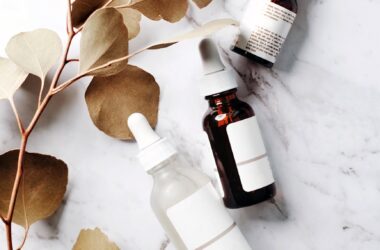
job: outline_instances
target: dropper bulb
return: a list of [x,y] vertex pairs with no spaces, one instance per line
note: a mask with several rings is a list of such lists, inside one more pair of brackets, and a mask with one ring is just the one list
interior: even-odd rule
[[211,39],[207,38],[201,41],[199,47],[200,53],[203,61],[204,73],[206,75],[225,70],[225,66],[221,59],[216,45]]
[[144,149],[149,146],[158,141],[161,139],[155,132],[150,125],[148,121],[145,116],[140,113],[135,113],[131,115],[130,115],[128,119],[128,125],[137,142],[139,146],[140,150]]

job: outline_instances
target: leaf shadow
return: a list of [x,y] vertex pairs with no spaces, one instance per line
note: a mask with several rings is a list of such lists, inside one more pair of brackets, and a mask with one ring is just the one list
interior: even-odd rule
[[[68,188],[65,195],[64,199],[62,201],[61,205],[58,209],[53,215],[48,218],[41,221],[41,225],[39,226],[43,226],[44,229],[43,238],[51,239],[55,239],[58,237],[59,233],[59,226],[63,218],[64,213],[69,195],[70,195],[71,190]],[[41,234],[40,237],[42,237]]]
[[41,79],[36,76],[30,74],[27,78],[25,82],[20,89],[16,93],[14,97],[16,105],[24,123],[24,124],[28,124],[32,118],[37,108],[37,102],[39,91],[41,84]]

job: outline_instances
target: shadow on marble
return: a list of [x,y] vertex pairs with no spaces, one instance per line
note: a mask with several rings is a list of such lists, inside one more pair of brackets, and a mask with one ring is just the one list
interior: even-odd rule
[[52,232],[53,235],[51,236],[58,234],[59,229],[59,225],[62,219],[66,205],[68,201],[68,197],[69,197],[71,191],[70,188],[68,188],[65,195],[61,205],[57,211],[50,217],[45,220],[42,221],[49,230],[48,231]]
[[280,196],[276,196],[275,199],[258,204],[257,205],[244,208],[241,209],[240,214],[246,219],[242,223],[252,224],[251,223],[256,220],[271,221],[284,221],[288,220],[288,210],[284,198]]
[[[15,98],[16,104],[24,122],[24,123],[28,124],[32,118],[37,108],[37,101],[41,82],[39,78],[33,75],[29,75],[26,81],[22,86],[21,91],[16,94]],[[53,97],[46,109],[37,126],[35,130],[46,129],[54,122],[55,118],[65,112],[68,108],[68,106],[73,105],[76,95],[72,93],[71,88]],[[48,83],[50,83],[52,79],[49,75],[45,81],[46,83],[44,89],[43,96],[45,96],[50,86]]]
[[24,122],[24,123],[28,124],[32,118],[37,107],[37,100],[39,91],[40,83],[41,85],[40,80],[39,78],[35,76],[30,74],[27,78],[25,82],[21,87],[20,90],[16,92],[15,97],[15,102],[19,112]]
[[292,68],[298,57],[298,55],[305,43],[309,32],[308,16],[309,10],[313,4],[314,0],[304,0],[302,1],[298,1],[298,11],[296,19],[290,32],[287,39],[284,44],[278,59],[273,68],[282,71],[290,72]]

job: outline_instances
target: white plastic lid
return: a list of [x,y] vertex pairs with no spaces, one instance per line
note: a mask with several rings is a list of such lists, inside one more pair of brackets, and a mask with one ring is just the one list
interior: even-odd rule
[[220,57],[217,47],[214,42],[210,39],[203,39],[199,46],[201,56],[203,61],[204,73],[200,89],[203,96],[208,96],[216,94],[233,89],[238,87],[238,86],[231,70],[227,70]]
[[160,138],[152,128],[147,120],[144,115],[139,113],[135,113],[130,115],[128,119],[128,125],[134,136],[138,144],[141,151],[138,156],[139,159],[144,168],[147,172],[160,164],[173,156],[177,154],[177,150],[168,142],[166,138]]

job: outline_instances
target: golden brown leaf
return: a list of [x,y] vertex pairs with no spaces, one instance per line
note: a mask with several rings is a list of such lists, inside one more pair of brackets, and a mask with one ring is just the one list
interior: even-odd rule
[[172,23],[177,22],[183,18],[186,14],[188,8],[188,4],[187,0],[146,0],[135,3],[131,7],[140,11],[144,15],[150,19],[154,20],[158,20],[163,19],[167,21]]
[[108,1],[109,0],[75,0],[75,1],[72,5],[72,19],[73,25],[74,27],[78,27],[85,23],[85,22],[90,15],[99,8],[100,8],[105,5]]
[[85,94],[86,101],[91,119],[98,128],[109,136],[119,139],[130,140],[134,138],[127,125],[127,120],[130,114],[137,112],[144,114],[154,128],[157,122],[157,118],[159,99],[159,87],[152,75],[136,66],[128,65],[125,70],[118,74],[110,77],[94,77]]
[[118,9],[119,12],[123,15],[124,23],[128,29],[128,39],[130,40],[134,38],[139,34],[140,30],[141,13],[139,11],[132,9],[128,8],[124,8],[122,9]]
[[80,72],[83,73],[91,69],[91,75],[102,75],[102,76],[115,74],[123,70],[128,61],[123,61],[113,64],[110,67],[94,70],[96,67],[118,58],[128,55],[128,31],[123,21],[123,16],[116,9],[110,8],[102,9],[95,12],[85,23],[81,40],[80,49]]
[[82,229],[75,244],[73,248],[73,250],[119,250],[119,248],[115,243],[110,241],[108,238],[100,229],[97,228],[93,230],[89,229],[83,230]]
[[213,0],[193,0],[193,1],[199,8],[203,8],[209,5],[212,1]]
[[[13,222],[25,227],[25,219],[24,212],[26,216],[29,225],[37,221],[51,216],[59,207],[63,199],[68,181],[68,168],[64,162],[51,156],[26,152],[24,162],[24,182],[24,186],[20,190],[17,198]],[[9,204],[9,200],[11,195],[12,189],[16,174],[18,157],[19,150],[15,150],[6,153],[0,156],[0,210],[1,214],[6,214]]]

